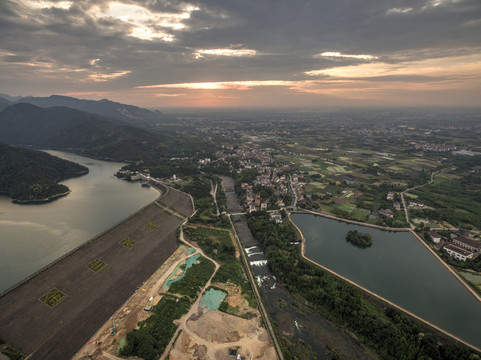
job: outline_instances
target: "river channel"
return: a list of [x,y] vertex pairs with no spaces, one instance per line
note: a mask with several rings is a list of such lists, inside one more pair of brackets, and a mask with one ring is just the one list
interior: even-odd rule
[[113,174],[126,164],[95,160],[69,153],[48,150],[50,154],[79,163],[89,168],[89,174],[61,181],[71,189],[70,194],[50,202],[39,204],[20,204],[12,203],[10,198],[0,195],[0,245],[2,250],[0,254],[0,293],[61,256],[118,223],[157,198],[159,194],[156,190],[143,187],[138,183],[131,183],[117,179]]
[[[424,245],[409,232],[390,232],[347,223],[309,214],[292,214],[292,219],[305,236],[306,242],[305,252],[310,259],[322,265],[432,323],[481,349],[481,304],[441,263]],[[350,230],[356,230],[373,234],[373,246],[364,249],[354,246],[345,240],[346,233]]]

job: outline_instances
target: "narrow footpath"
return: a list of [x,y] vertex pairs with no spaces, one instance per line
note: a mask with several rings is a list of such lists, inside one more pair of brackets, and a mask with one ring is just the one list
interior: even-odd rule
[[409,225],[411,229],[415,229],[415,225],[410,222],[408,208],[407,208],[404,196],[405,193],[425,186],[433,183],[434,181],[434,176],[439,173],[442,172],[440,171],[442,170],[431,173],[431,177],[429,181],[427,183],[415,186],[411,188],[405,190],[400,193],[402,204],[405,214],[406,221]]
[[219,209],[216,198],[217,188],[218,184],[216,182],[215,187],[211,179],[210,181],[211,185],[211,189],[210,193],[213,198],[216,208],[216,216],[219,216],[220,214]]

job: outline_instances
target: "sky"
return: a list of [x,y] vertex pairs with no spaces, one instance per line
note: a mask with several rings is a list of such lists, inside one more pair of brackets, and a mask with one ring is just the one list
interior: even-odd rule
[[191,1],[151,0],[74,0],[0,0],[0,94],[46,96],[56,94],[96,100],[105,98],[129,104],[158,109],[175,107],[208,108],[290,108],[358,107],[481,106],[481,0],[195,0]]

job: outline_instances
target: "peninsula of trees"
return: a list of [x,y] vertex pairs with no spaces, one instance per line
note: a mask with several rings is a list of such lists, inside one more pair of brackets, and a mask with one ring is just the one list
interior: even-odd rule
[[370,247],[372,244],[372,235],[368,233],[362,233],[356,230],[350,230],[346,235],[346,240],[353,244],[354,245],[363,248]]
[[66,185],[56,183],[59,180],[88,173],[88,168],[70,161],[61,159],[44,152],[13,147],[4,144],[0,144],[0,193],[5,193],[9,195],[13,201],[22,202],[36,202],[47,201],[60,196],[68,194],[70,190]]

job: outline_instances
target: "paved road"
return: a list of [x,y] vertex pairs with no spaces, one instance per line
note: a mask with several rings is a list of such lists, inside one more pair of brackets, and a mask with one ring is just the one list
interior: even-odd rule
[[411,188],[405,190],[400,193],[401,199],[405,214],[406,220],[406,221],[409,225],[411,229],[415,229],[415,225],[411,224],[409,220],[409,213],[406,204],[404,196],[405,193],[433,183],[434,181],[434,176],[440,172],[441,171],[438,171],[431,173],[431,177],[429,181],[427,183],[415,186]]

